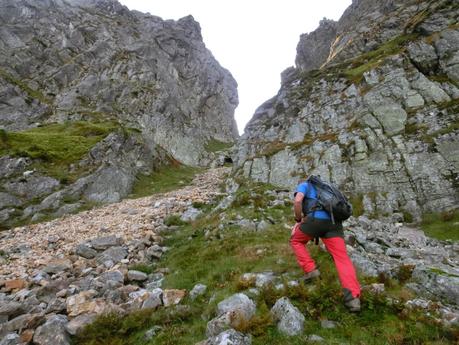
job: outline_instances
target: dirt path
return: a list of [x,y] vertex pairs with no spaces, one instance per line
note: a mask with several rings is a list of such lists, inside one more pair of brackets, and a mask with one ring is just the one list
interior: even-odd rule
[[225,174],[229,172],[229,168],[219,168],[210,170],[196,176],[191,185],[172,192],[136,199],[128,199],[120,202],[77,214],[68,216],[45,223],[30,225],[9,230],[0,233],[0,250],[9,253],[9,260],[0,260],[0,280],[14,278],[24,278],[31,275],[51,260],[56,259],[72,258],[76,245],[92,238],[113,235],[120,237],[126,242],[134,240],[141,240],[149,236],[156,236],[158,230],[167,216],[176,213],[181,213],[194,202],[207,202],[220,193],[219,186]]

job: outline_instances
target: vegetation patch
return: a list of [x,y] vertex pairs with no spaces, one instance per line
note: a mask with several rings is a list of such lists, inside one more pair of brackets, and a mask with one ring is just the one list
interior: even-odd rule
[[48,98],[43,95],[39,90],[35,90],[29,87],[26,82],[23,81],[15,78],[4,70],[0,69],[0,77],[1,77],[5,80],[11,84],[15,85],[18,87],[29,96],[29,99],[25,101],[30,103],[33,99],[39,100],[42,103],[50,105],[52,104],[52,101]]
[[150,274],[154,272],[154,268],[150,265],[145,263],[136,263],[138,264],[131,265],[129,268],[129,270],[133,270],[142,272],[146,274]]
[[47,175],[66,181],[72,180],[78,173],[70,173],[69,168],[71,164],[77,162],[98,142],[104,138],[111,132],[119,128],[117,124],[111,122],[93,123],[92,122],[70,122],[62,124],[51,124],[23,131],[15,132],[2,131],[0,142],[0,156],[8,155],[15,156],[29,157],[37,161],[33,167]]
[[[216,305],[223,299],[237,292],[247,292],[255,283],[254,279],[241,280],[241,274],[272,271],[283,280],[283,288],[277,288],[270,284],[259,290],[259,294],[252,296],[258,308],[254,318],[235,325],[238,330],[252,334],[252,345],[274,344],[278,345],[291,344],[297,345],[308,344],[308,334],[316,334],[324,338],[327,344],[443,344],[452,343],[455,338],[454,330],[444,328],[427,316],[424,311],[407,311],[403,304],[413,297],[402,285],[411,278],[412,267],[407,266],[400,269],[398,282],[383,275],[378,278],[358,276],[363,285],[377,282],[385,284],[385,292],[378,294],[365,290],[362,296],[362,312],[358,314],[349,313],[343,305],[340,286],[332,260],[327,253],[320,250],[318,246],[310,245],[309,249],[321,270],[322,278],[308,285],[289,286],[288,281],[301,278],[302,273],[288,244],[290,232],[283,224],[291,224],[292,212],[291,205],[271,209],[266,202],[258,212],[270,212],[276,224],[262,232],[249,231],[227,221],[239,215],[249,220],[261,198],[269,196],[272,186],[240,180],[241,188],[238,198],[243,196],[243,202],[238,201],[223,213],[208,211],[204,216],[189,224],[184,225],[167,239],[165,245],[171,248],[161,259],[161,266],[169,269],[163,288],[174,288],[191,290],[196,283],[206,284],[213,297],[210,301],[204,296],[193,301],[186,299],[178,306],[159,309],[155,311],[140,311],[124,317],[109,315],[100,318],[75,340],[75,344],[94,345],[104,344],[133,345],[195,344],[205,338],[207,322],[216,316]],[[302,335],[289,337],[279,332],[270,314],[270,310],[277,300],[285,295],[306,317],[305,330]],[[334,320],[340,324],[336,329],[325,329],[320,326],[321,320]],[[147,342],[143,338],[146,331],[155,326],[160,328],[156,335]],[[219,229],[221,236],[211,241],[206,235],[209,229]],[[388,297],[398,300],[398,303],[388,303]]]
[[157,170],[153,172],[149,175],[139,174],[136,179],[132,192],[129,197],[132,198],[138,198],[148,196],[154,194],[168,192],[175,189],[183,187],[191,183],[196,174],[202,172],[202,169],[178,164],[171,164],[162,166]]
[[164,224],[167,226],[177,226],[184,225],[187,223],[183,221],[182,221],[180,217],[180,215],[176,214],[168,216],[164,221]]
[[379,66],[388,56],[394,55],[404,51],[406,43],[417,38],[418,34],[411,34],[407,35],[401,35],[381,45],[375,50],[362,54],[352,61],[348,69],[344,70],[342,75],[354,83],[358,84],[361,82],[364,73]]
[[213,152],[222,151],[226,150],[230,148],[235,144],[233,143],[227,143],[219,141],[215,139],[210,139],[205,146],[205,150],[208,152]]
[[353,195],[349,200],[352,206],[353,214],[354,217],[358,217],[364,214],[363,199],[363,195],[359,194],[360,195]]
[[448,212],[436,213],[425,214],[422,219],[421,226],[426,235],[441,240],[448,240],[459,241],[459,209],[452,211]]

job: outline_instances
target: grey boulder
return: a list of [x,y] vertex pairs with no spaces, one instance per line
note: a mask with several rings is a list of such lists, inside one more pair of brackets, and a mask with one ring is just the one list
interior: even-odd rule
[[277,323],[277,327],[279,331],[290,336],[301,334],[303,332],[304,328],[305,317],[296,307],[292,305],[290,301],[287,297],[283,297],[277,301],[271,310],[274,319]]
[[71,345],[69,333],[68,335],[65,327],[68,322],[67,317],[63,315],[54,315],[49,318],[44,325],[37,328],[33,338],[34,343],[38,345],[47,345],[51,344],[56,345]]

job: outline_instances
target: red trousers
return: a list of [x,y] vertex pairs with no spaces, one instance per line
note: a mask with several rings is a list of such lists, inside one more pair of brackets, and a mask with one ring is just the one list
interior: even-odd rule
[[[346,246],[343,238],[339,237],[333,237],[331,238],[321,238],[327,250],[333,258],[342,288],[345,288],[351,291],[353,297],[360,297],[360,287],[353,264],[348,255],[346,250]],[[298,263],[305,273],[311,272],[316,268],[314,260],[311,257],[306,247],[307,242],[313,239],[312,237],[304,233],[300,229],[300,224],[296,224],[292,232],[290,244],[295,254]]]

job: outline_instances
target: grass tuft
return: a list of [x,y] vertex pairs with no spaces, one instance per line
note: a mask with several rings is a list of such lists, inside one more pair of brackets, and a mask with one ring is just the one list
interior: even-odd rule
[[441,240],[448,240],[459,241],[459,209],[453,211],[438,213],[432,213],[423,215],[421,226],[422,230],[427,234],[425,235]]

